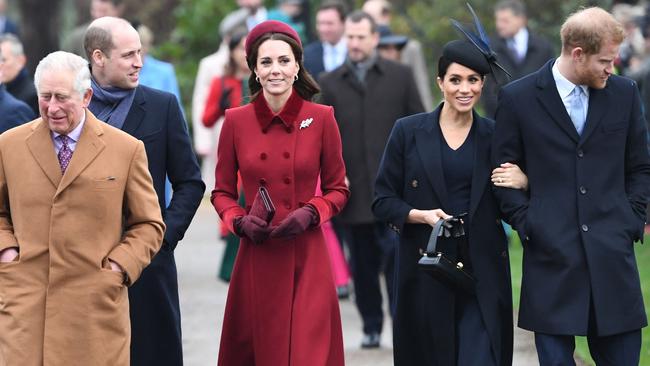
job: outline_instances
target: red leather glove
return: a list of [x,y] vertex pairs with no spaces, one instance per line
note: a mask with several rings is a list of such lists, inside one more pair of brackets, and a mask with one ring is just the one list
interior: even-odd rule
[[256,216],[252,215],[247,215],[242,217],[236,218],[233,226],[237,235],[251,239],[255,243],[259,243],[267,239],[272,230],[267,223],[267,222]]
[[284,219],[280,223],[270,234],[272,238],[285,238],[290,239],[295,237],[306,230],[316,222],[318,216],[316,211],[311,205],[307,205],[293,211]]

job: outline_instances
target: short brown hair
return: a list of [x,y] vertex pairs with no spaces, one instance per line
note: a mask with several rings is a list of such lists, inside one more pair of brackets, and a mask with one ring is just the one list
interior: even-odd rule
[[586,54],[595,54],[599,53],[602,45],[607,42],[612,42],[618,44],[622,43],[625,37],[625,32],[623,27],[611,14],[599,7],[592,7],[580,10],[570,15],[561,27],[562,52],[569,52],[574,48],[581,47]]
[[343,2],[336,0],[326,0],[318,7],[317,12],[325,10],[334,10],[337,12],[342,23],[344,22],[347,14],[347,10],[346,6]]
[[86,31],[84,38],[84,50],[87,58],[92,66],[92,55],[93,51],[97,49],[108,56],[110,56],[110,53],[113,48],[112,34],[110,30],[95,26],[90,26]]

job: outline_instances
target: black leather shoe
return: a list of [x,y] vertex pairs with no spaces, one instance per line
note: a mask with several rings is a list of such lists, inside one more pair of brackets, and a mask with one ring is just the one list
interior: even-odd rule
[[380,333],[373,332],[375,333],[372,333],[364,334],[361,344],[361,348],[365,349],[378,348],[380,347]]

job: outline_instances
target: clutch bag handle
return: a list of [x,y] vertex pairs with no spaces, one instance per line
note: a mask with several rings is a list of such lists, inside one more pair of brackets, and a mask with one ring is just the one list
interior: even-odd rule
[[431,232],[426,251],[426,256],[431,257],[435,257],[436,255],[437,238],[442,235],[443,225],[446,220],[440,218],[436,223],[433,228]]

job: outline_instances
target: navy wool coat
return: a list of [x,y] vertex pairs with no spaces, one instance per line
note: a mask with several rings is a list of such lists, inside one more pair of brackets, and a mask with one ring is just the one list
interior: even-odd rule
[[[441,150],[441,133],[438,126],[441,106],[430,113],[423,113],[403,118],[397,121],[392,131],[380,165],[375,187],[375,197],[372,208],[378,220],[383,221],[400,234],[397,258],[397,290],[394,324],[394,356],[396,365],[452,365],[456,364],[454,307],[456,295],[454,291],[417,268],[417,264],[428,242],[432,227],[425,224],[410,224],[405,222],[410,209],[429,210],[439,208],[448,212],[448,197],[442,169]],[[474,113],[475,155],[470,200],[470,210],[467,219],[469,252],[477,287],[477,299],[498,365],[511,365],[513,328],[512,321],[512,302],[509,263],[506,237],[501,223],[498,205],[491,189],[490,143],[495,123]]]
[[[162,247],[140,278],[129,290],[132,338],[131,351],[131,365],[182,365],[182,350],[176,265],[173,251],[177,244],[183,237],[201,201],[205,188],[196,158],[192,148],[187,128],[177,100],[173,94],[138,85],[133,103],[122,128],[126,132],[143,141],[147,154],[149,169],[158,198],[166,228]],[[165,178],[166,174],[172,184],[173,194],[169,207],[165,205]]]
[[529,180],[529,192],[495,188],[504,212],[523,240],[524,255],[519,326],[532,331],[558,335],[584,335],[588,333],[606,336],[638,329],[647,324],[633,246],[633,242],[643,237],[646,204],[650,188],[650,158],[648,154],[645,119],[642,112],[638,89],[634,82],[623,77],[611,76],[604,89],[589,89],[589,103],[586,123],[582,136],[578,135],[559,95],[552,73],[553,59],[538,71],[503,88],[500,95],[493,149],[495,163],[513,162],[524,168]]

